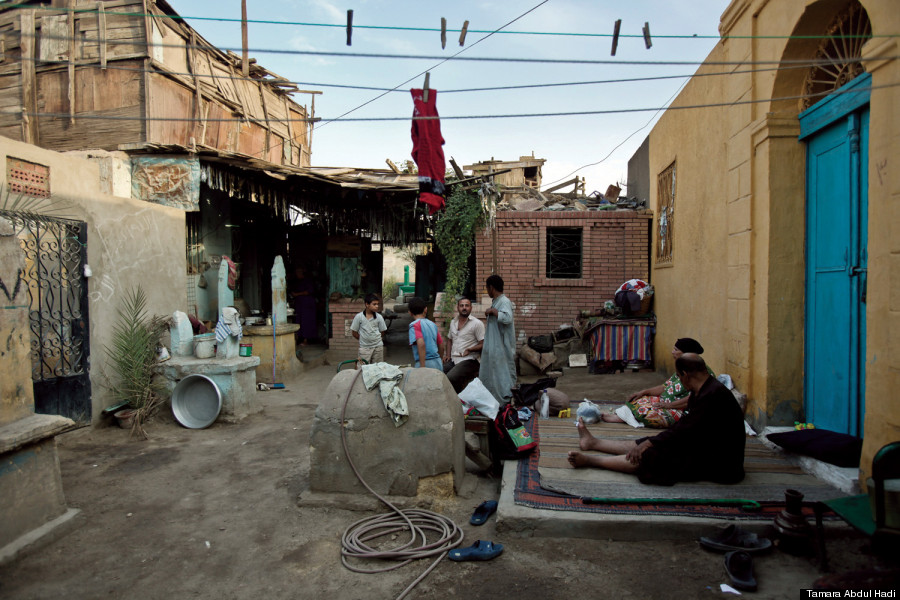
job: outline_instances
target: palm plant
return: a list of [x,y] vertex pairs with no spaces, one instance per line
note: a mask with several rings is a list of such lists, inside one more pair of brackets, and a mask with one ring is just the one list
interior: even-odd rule
[[113,328],[112,345],[105,348],[114,373],[112,388],[118,403],[125,403],[136,411],[131,432],[144,439],[148,438],[142,425],[161,403],[160,386],[155,380],[159,363],[158,348],[168,325],[168,318],[147,315],[147,299],[143,287],[139,286],[125,293],[122,305],[117,311],[117,319]]

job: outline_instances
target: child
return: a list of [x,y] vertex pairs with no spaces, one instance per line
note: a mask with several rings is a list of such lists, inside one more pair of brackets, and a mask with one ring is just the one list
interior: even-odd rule
[[408,303],[409,311],[414,320],[409,327],[409,343],[413,350],[414,362],[414,367],[429,367],[443,371],[443,366],[441,358],[443,343],[440,333],[436,324],[426,318],[427,308],[425,301],[415,296]]
[[364,360],[369,364],[384,361],[383,338],[387,327],[383,318],[379,313],[380,309],[380,297],[372,292],[365,296],[365,310],[355,315],[350,328],[352,335],[359,340],[359,359]]

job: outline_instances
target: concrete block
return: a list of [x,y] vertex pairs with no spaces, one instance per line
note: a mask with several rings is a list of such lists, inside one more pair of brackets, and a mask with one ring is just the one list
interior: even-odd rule
[[273,305],[273,323],[278,324],[282,324],[287,323],[287,295],[286,274],[282,256],[276,256],[271,273],[271,278]]
[[313,492],[358,494],[366,492],[351,468],[341,444],[341,415],[343,404],[347,401],[344,430],[350,455],[356,467],[369,486],[381,495],[415,496],[421,479],[444,473],[453,473],[453,487],[458,490],[465,472],[464,421],[458,397],[444,374],[436,369],[404,369],[404,380],[401,384],[409,407],[409,420],[397,428],[388,415],[378,392],[366,390],[358,371],[350,370],[341,371],[333,378],[316,411],[310,434],[310,487]]
[[200,374],[209,377],[218,387],[222,395],[222,408],[220,414],[233,418],[240,418],[261,411],[263,407],[257,399],[256,380],[256,369],[259,364],[259,356],[225,359],[199,359],[191,357],[174,357],[162,364],[162,375],[166,381],[166,387],[170,395],[179,381],[190,374]]
[[193,353],[193,330],[187,315],[183,312],[176,310],[173,314],[172,324],[169,330],[170,338],[171,352],[172,356],[191,356]]
[[4,547],[25,534],[64,514],[67,510],[63,490],[55,441],[52,436],[0,455],[0,506],[3,506],[3,517],[0,521],[0,547]]

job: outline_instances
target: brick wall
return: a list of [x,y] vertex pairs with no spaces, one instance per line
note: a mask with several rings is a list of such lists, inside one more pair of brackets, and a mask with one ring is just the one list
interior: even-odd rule
[[328,341],[328,347],[330,351],[335,351],[336,355],[351,358],[357,356],[359,341],[353,337],[349,329],[356,314],[364,310],[365,306],[363,300],[355,300],[343,299],[336,302],[330,302],[329,311],[331,315],[332,331],[331,336]]
[[[494,271],[505,280],[505,293],[516,306],[514,316],[519,346],[529,336],[556,331],[562,324],[571,323],[582,310],[599,308],[605,301],[613,299],[616,288],[628,279],[637,278],[649,281],[650,226],[653,218],[649,211],[583,212],[526,212],[507,211],[497,213],[495,232],[484,231],[476,238],[477,284],[483,289],[485,279]],[[545,277],[547,227],[582,227],[582,279],[549,279]]]

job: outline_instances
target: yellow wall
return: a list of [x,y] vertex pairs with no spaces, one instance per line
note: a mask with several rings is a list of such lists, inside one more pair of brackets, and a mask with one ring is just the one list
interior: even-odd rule
[[88,261],[93,275],[88,281],[92,400],[92,419],[95,423],[100,417],[102,409],[113,403],[104,348],[109,345],[116,313],[124,293],[141,284],[147,296],[148,313],[167,315],[186,308],[185,216],[181,210],[141,201],[107,195],[100,192],[100,175],[97,163],[0,137],[0,160],[4,161],[0,174],[0,185],[6,188],[6,156],[49,166],[52,199],[67,207],[59,216],[88,223],[87,238]]
[[[815,40],[762,37],[821,35],[839,10],[846,6],[845,0],[734,0],[721,17],[720,33],[731,38],[721,40],[697,72],[739,71],[725,76],[693,77],[672,107],[700,104],[741,103],[719,108],[668,110],[650,133],[651,205],[658,216],[658,202],[655,177],[675,159],[677,165],[673,259],[672,265],[657,265],[654,246],[653,282],[657,289],[658,339],[694,336],[707,348],[706,359],[717,372],[730,373],[740,389],[749,395],[748,418],[758,426],[789,423],[800,414],[803,398],[805,175],[805,145],[799,141],[799,101],[770,99],[803,94],[804,69],[783,69],[741,74],[767,65],[713,65],[717,62],[761,62],[811,58],[819,42]],[[890,398],[899,390],[900,353],[889,341],[900,333],[900,176],[890,163],[900,157],[900,95],[897,88],[881,87],[900,82],[900,67],[896,60],[864,63],[872,78],[868,200],[869,210],[865,445],[861,464],[865,469],[880,446],[900,438],[900,412]],[[863,0],[875,34],[900,34],[900,13],[894,0]],[[875,37],[864,46],[863,58],[896,57],[898,50],[896,39]],[[668,342],[656,345],[656,362],[669,370]]]

